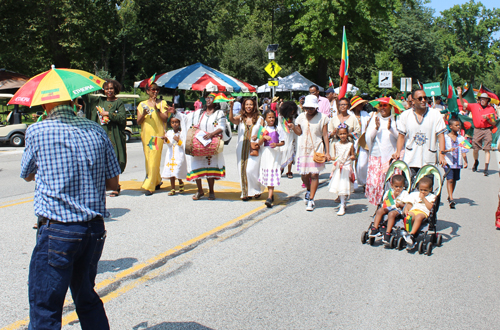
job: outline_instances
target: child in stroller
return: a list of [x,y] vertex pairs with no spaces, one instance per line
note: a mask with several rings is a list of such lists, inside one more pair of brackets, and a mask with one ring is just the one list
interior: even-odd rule
[[407,249],[412,249],[415,244],[415,237],[424,220],[429,217],[430,211],[436,198],[435,194],[432,194],[433,188],[433,180],[428,177],[422,177],[418,182],[418,191],[410,193],[405,200],[406,204],[404,212],[406,219],[407,228],[411,228],[409,234],[405,231],[403,236],[407,244]]
[[369,234],[370,238],[380,237],[382,234],[378,228],[383,220],[385,215],[387,215],[387,224],[386,231],[382,240],[383,243],[389,244],[392,230],[398,216],[400,216],[405,205],[403,202],[408,195],[408,191],[404,190],[405,184],[405,176],[397,174],[393,176],[391,180],[391,188],[384,194],[382,207],[377,210],[372,227]]

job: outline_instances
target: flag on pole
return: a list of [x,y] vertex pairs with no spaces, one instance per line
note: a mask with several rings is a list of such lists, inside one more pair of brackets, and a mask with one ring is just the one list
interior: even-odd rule
[[491,98],[490,103],[498,105],[500,103],[499,101],[499,97],[490,90],[482,85],[481,85],[479,90],[479,94],[486,93]]
[[419,87],[419,89],[423,90],[423,85],[417,78],[417,83]]
[[282,123],[283,129],[286,133],[290,133],[290,130],[288,126],[289,121],[286,119],[284,117]]
[[333,88],[334,85],[331,77],[329,75],[329,87]]
[[338,99],[345,97],[346,92],[347,88],[348,80],[349,58],[349,55],[347,39],[345,30],[345,26],[344,25],[343,32],[343,36],[341,56],[341,63],[339,71],[339,75],[341,79],[341,87],[339,92]]
[[441,93],[447,100],[448,110],[452,113],[457,113],[458,111],[457,96],[454,90],[450,69],[450,66],[448,65],[447,73],[446,74],[441,89]]
[[465,139],[458,145],[463,148],[470,149],[472,148],[472,146],[470,142],[467,140]]
[[472,84],[470,84],[470,85],[466,92],[462,94],[462,98],[468,103],[470,104],[477,103],[475,96],[474,97],[474,92]]
[[156,72],[154,75],[150,77],[147,83],[147,86],[150,87],[152,83],[154,83],[156,76]]
[[404,218],[404,223],[405,229],[408,233],[411,232],[412,228],[412,217],[413,216],[409,215]]
[[390,189],[387,197],[384,201],[382,207],[384,208],[388,208],[395,205],[395,203],[392,189]]

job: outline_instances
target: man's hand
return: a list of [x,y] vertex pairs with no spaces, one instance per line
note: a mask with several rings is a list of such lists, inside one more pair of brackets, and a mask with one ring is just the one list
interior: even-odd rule
[[392,156],[392,159],[397,160],[399,160],[400,156],[400,152],[396,151]]
[[459,85],[456,89],[457,90],[457,94],[459,97],[462,96],[462,89]]

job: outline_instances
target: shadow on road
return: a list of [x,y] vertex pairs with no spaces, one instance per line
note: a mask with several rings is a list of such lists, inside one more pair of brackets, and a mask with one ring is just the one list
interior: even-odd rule
[[138,261],[136,258],[119,258],[121,259],[111,260],[100,260],[98,266],[98,273],[111,272],[118,272],[129,268],[133,266],[134,263]]
[[458,224],[453,222],[442,220],[438,220],[437,223],[437,231],[440,232],[448,228],[452,228],[450,234],[446,234],[440,233],[443,237],[443,243],[450,241],[454,238],[460,236],[458,233],[458,229],[462,227]]
[[477,203],[475,201],[468,198],[462,197],[463,198],[454,199],[454,200],[457,205],[464,204],[468,204],[468,206],[477,206]]
[[131,328],[134,330],[214,330],[211,328],[207,327],[195,322],[165,322],[149,327],[148,326],[148,322],[143,322]]
[[124,208],[109,208],[108,211],[109,211],[111,220],[114,218],[118,218],[130,212],[130,209]]

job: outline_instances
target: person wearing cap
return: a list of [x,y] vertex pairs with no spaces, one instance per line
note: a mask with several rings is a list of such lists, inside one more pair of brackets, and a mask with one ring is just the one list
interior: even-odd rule
[[298,148],[297,167],[303,182],[307,189],[305,196],[306,208],[307,211],[313,211],[315,207],[314,199],[319,183],[319,174],[325,167],[324,162],[315,162],[314,157],[315,153],[325,153],[325,157],[327,161],[331,160],[327,129],[328,117],[318,112],[318,98],[314,95],[307,95],[303,107],[305,112],[301,113],[297,118],[294,123],[289,123],[288,126],[298,137]]
[[[368,151],[364,148],[366,147],[364,134],[365,134],[367,126],[371,118],[367,111],[363,110],[365,104],[369,102],[363,99],[359,96],[355,96],[350,100],[351,107],[349,110],[353,113],[359,124],[360,128],[360,135],[354,139],[354,147],[358,156],[355,165],[356,181],[358,185],[364,187],[366,184],[367,173],[368,163]],[[359,142],[362,135],[363,136],[362,141],[361,146]]]
[[109,216],[106,206],[106,190],[118,190],[118,179],[121,169],[112,144],[105,130],[98,123],[75,115],[72,101],[60,101],[41,105],[48,114],[47,119],[29,126],[26,131],[26,144],[21,163],[21,177],[28,181],[35,181],[34,211],[38,219],[37,241],[31,257],[28,285],[30,309],[30,320],[29,329],[60,329],[66,293],[69,286],[82,329],[110,329],[102,301],[94,289],[98,262],[101,256],[106,235],[104,218]]
[[326,116],[330,118],[330,102],[327,98],[320,96],[320,91],[318,86],[316,85],[312,85],[309,87],[309,91],[310,95],[314,95],[317,97],[318,101],[318,111]]
[[[469,104],[463,101],[461,88],[457,88],[457,92],[460,100],[460,103],[464,105],[463,110],[471,113],[474,127],[474,131],[472,143],[473,149],[474,164],[472,168],[473,173],[477,171],[479,163],[478,158],[479,150],[484,150],[485,154],[485,161],[484,176],[488,176],[489,172],[488,170],[490,158],[490,153],[492,141],[492,130],[495,126],[497,117],[496,111],[490,104],[490,97],[485,93],[480,94],[478,97],[479,103]],[[490,118],[492,114],[495,119]]]
[[325,91],[326,98],[328,99],[328,100],[330,104],[330,112],[328,116],[330,119],[337,115],[338,107],[338,95],[333,88],[330,88]]

